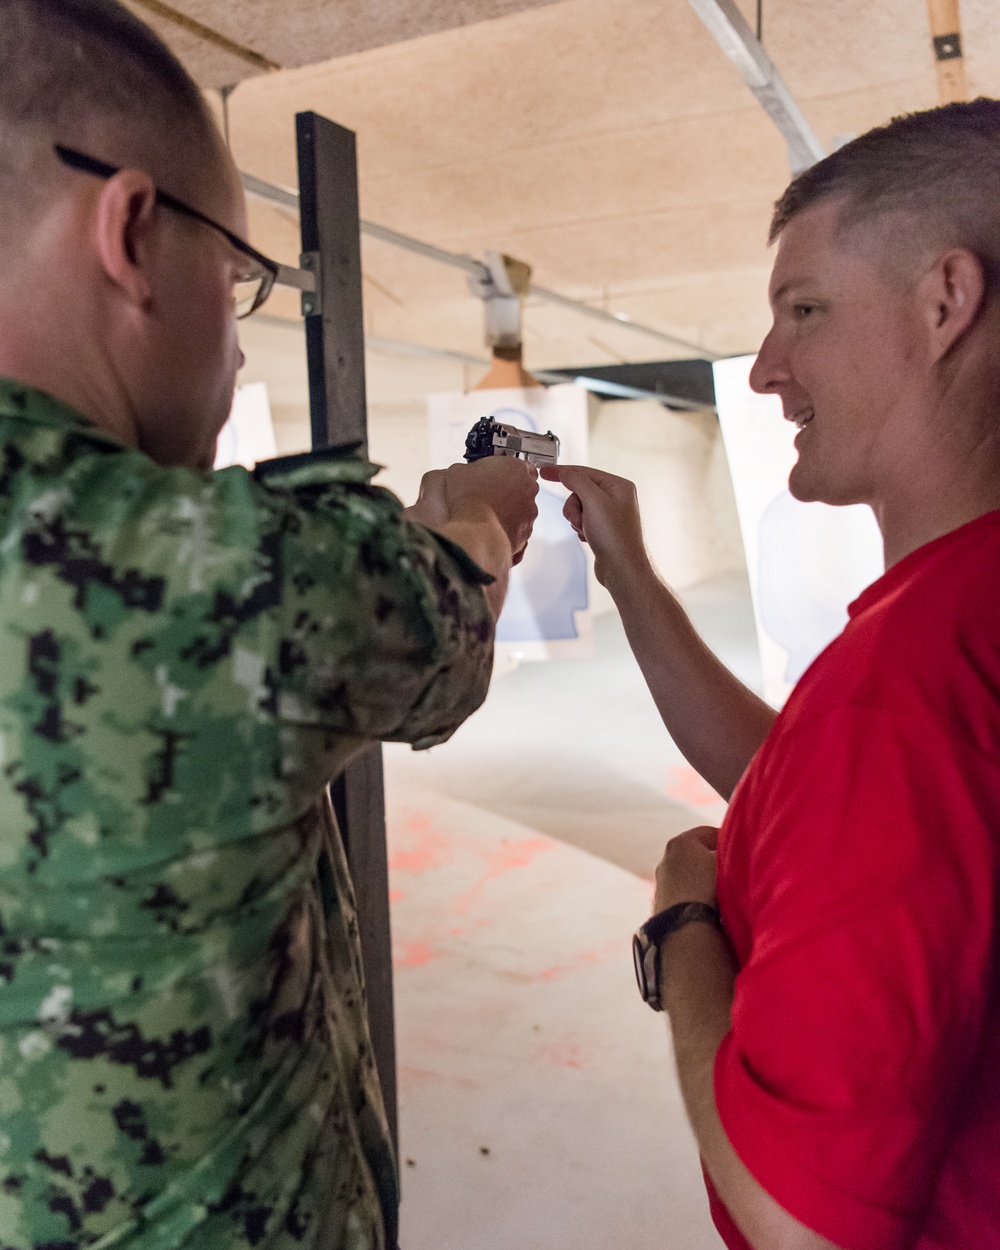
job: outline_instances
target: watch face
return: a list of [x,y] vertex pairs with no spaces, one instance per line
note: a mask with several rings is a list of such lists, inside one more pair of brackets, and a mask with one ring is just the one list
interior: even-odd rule
[[640,934],[636,933],[633,937],[633,955],[637,982],[640,993],[644,1000],[648,1001],[648,992],[644,961],[645,945]]

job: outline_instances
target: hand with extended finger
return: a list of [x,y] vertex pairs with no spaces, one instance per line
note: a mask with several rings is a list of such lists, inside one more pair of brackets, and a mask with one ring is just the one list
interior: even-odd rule
[[541,468],[541,476],[547,480],[558,481],[572,492],[562,511],[579,536],[590,545],[595,557],[595,575],[605,587],[618,576],[649,565],[644,543],[635,486],[631,481],[593,468],[571,465],[554,465]]
[[658,913],[682,902],[703,902],[717,907],[716,874],[716,850],[717,828],[700,825],[673,838],[668,842],[662,859],[656,870],[656,883],[654,913]]

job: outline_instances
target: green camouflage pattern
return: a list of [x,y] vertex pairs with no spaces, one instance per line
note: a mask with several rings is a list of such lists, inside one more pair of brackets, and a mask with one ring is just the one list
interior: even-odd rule
[[367,1028],[352,891],[340,842],[325,805],[324,785],[360,743],[385,738],[427,746],[445,739],[486,695],[493,631],[479,583],[489,580],[459,549],[403,518],[396,498],[369,483],[376,468],[345,453],[273,463],[265,476],[234,468],[212,474],[158,466],[39,392],[0,381],[0,1245],[5,1250],[297,1248],[375,1250],[394,1238],[396,1176]]

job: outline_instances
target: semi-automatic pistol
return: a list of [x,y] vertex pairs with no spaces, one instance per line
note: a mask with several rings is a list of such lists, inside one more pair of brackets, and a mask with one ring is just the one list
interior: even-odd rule
[[500,422],[491,417],[484,417],[473,426],[467,437],[464,458],[471,462],[490,456],[517,457],[535,466],[556,464],[558,456],[560,439],[551,432],[541,434],[522,430],[512,425]]

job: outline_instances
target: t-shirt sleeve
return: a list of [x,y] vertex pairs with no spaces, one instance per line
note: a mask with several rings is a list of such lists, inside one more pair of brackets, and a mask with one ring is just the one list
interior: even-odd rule
[[715,1088],[720,1117],[731,1143],[757,1181],[803,1224],[849,1250],[899,1250],[912,1245],[923,1223],[981,1037],[990,972],[994,876],[989,793],[996,793],[995,766],[935,724],[905,721],[886,711],[850,706],[789,731],[769,746],[768,760],[752,784],[763,788],[766,822],[755,837],[749,904],[754,934],[751,954],[736,980],[731,1029],[716,1057]]
[[423,748],[445,740],[484,700],[492,669],[493,625],[481,587],[493,581],[461,549],[425,527],[405,521],[399,501],[391,493],[368,482],[376,467],[352,456],[294,458],[288,468],[280,464],[253,486],[257,516],[256,557],[261,570],[261,593],[271,597],[262,681],[277,719],[299,726],[311,726],[350,738],[406,741]]

